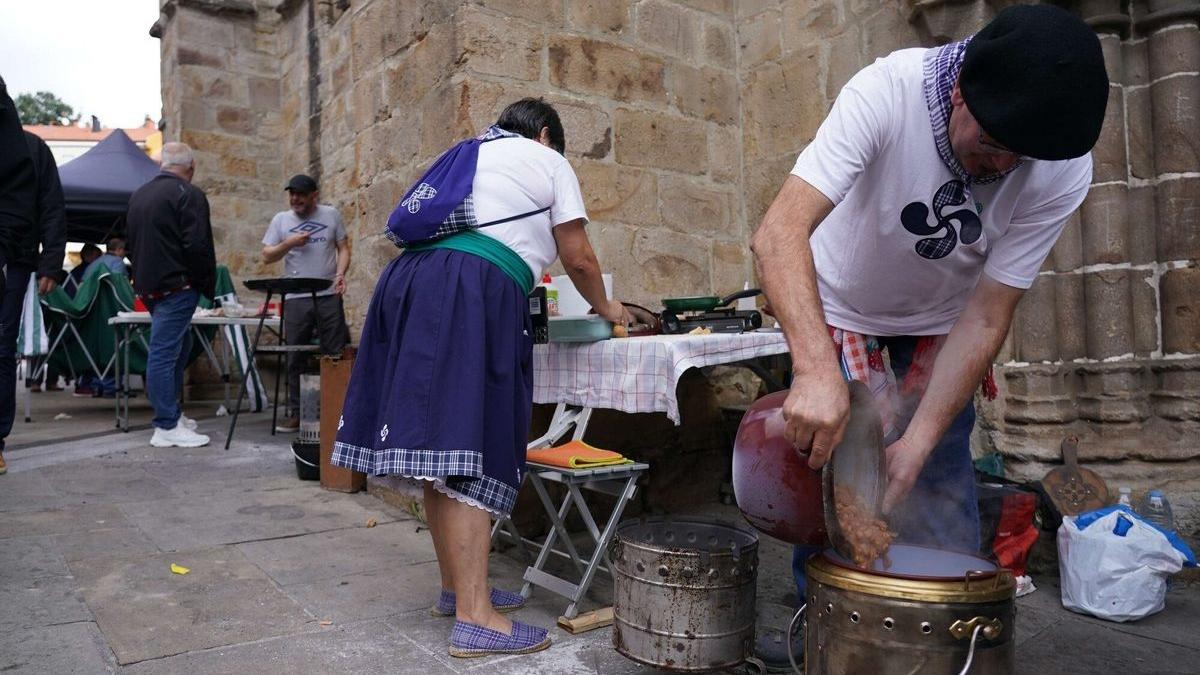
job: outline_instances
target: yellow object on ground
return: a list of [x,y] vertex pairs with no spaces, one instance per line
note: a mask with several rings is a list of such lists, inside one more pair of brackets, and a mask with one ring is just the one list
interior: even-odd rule
[[556,447],[527,451],[527,461],[552,466],[577,469],[633,463],[618,453],[593,447],[580,440],[573,440],[565,444]]
[[175,574],[181,575],[185,575],[189,573],[191,569],[172,563],[170,567],[170,571]]

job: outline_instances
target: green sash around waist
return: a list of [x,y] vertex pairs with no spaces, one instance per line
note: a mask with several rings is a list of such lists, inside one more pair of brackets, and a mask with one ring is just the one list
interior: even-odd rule
[[478,256],[496,265],[519,286],[527,296],[533,289],[535,280],[529,267],[517,253],[498,240],[474,230],[465,230],[448,237],[430,242],[406,247],[407,251],[422,251],[440,248],[460,251]]

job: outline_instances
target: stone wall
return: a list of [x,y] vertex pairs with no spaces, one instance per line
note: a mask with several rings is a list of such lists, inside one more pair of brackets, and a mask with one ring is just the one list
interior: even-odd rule
[[1197,135],[1200,124],[1200,2],[1091,0],[1076,7],[1100,36],[1112,85],[1104,128],[1094,153],[1093,185],[1085,202],[1069,224],[1038,279],[1019,307],[1010,342],[1000,357],[1003,396],[983,420],[987,441],[1008,455],[1010,471],[1021,477],[1039,477],[1058,459],[1057,441],[1069,433],[1081,436],[1080,458],[1108,480],[1109,486],[1129,485],[1137,491],[1157,486],[1166,490],[1189,533],[1195,534],[1200,526],[1200,371],[1200,146]]
[[[592,223],[589,231],[604,266],[616,276],[616,295],[653,307],[665,295],[732,292],[751,275],[746,241],[802,148],[809,142],[843,84],[861,67],[897,48],[941,44],[974,32],[1012,0],[346,0],[164,0],[160,22],[167,135],[193,144],[200,160],[198,183],[210,193],[220,256],[240,278],[272,273],[258,261],[259,240],[271,214],[285,207],[281,186],[290,174],[305,171],[321,179],[323,199],[341,209],[354,244],[347,313],[356,335],[376,277],[397,251],[378,232],[404,188],[447,145],[488,125],[506,103],[525,95],[544,96],[559,108],[567,131],[567,154],[580,178]],[[1200,60],[1196,0],[1081,0],[1066,3],[1100,33],[1113,86],[1091,192],[1024,301],[1000,359],[1001,399],[983,405],[979,450],[998,449],[1015,476],[1038,477],[1054,463],[1062,436],[1081,435],[1081,457],[1115,485],[1164,486],[1194,529],[1200,480],[1200,394],[1200,165],[1197,142]],[[722,389],[754,395],[742,382],[722,382]]]
[[811,141],[842,86],[852,75],[875,59],[900,48],[921,46],[921,37],[901,3],[864,0],[779,0],[738,3],[737,27],[742,95],[743,183],[747,222],[751,229],[759,222],[796,160],[797,155]]
[[272,215],[285,206],[281,189],[285,180],[278,152],[285,119],[282,115],[278,20],[271,15],[265,19],[248,3],[235,2],[213,3],[163,1],[163,16],[151,31],[162,39],[162,74],[166,140],[182,140],[194,149],[197,161],[196,184],[209,194],[218,259],[228,265],[237,278],[259,276],[266,270],[258,262],[261,238]]

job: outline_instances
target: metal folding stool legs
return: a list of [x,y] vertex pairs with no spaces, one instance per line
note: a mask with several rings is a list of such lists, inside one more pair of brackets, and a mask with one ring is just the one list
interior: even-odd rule
[[[568,599],[569,604],[563,616],[571,619],[578,614],[578,605],[586,593],[598,570],[602,570],[601,561],[608,565],[607,548],[625,508],[636,492],[636,481],[650,468],[645,463],[628,464],[575,470],[529,463],[528,478],[535,490],[552,525],[533,565],[526,569],[521,595],[529,598],[534,584]],[[565,520],[573,505],[577,508],[595,545],[591,554],[585,561],[576,549],[566,528]],[[617,497],[616,502],[610,515],[601,527],[591,512],[584,498],[581,488],[602,492]],[[575,582],[554,575],[544,570],[552,552],[569,557],[581,578]],[[546,480],[562,483],[568,489],[561,504],[556,509],[545,486]],[[560,538],[566,552],[555,550],[555,544]]]
[[499,517],[494,520],[492,526],[490,540],[493,550],[502,535],[511,540],[520,552],[522,561],[528,564],[532,559],[525,541],[516,528],[510,517]]

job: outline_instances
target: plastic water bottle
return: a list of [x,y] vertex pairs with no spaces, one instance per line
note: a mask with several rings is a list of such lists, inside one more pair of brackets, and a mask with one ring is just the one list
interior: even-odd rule
[[1137,511],[1144,519],[1167,531],[1174,531],[1173,514],[1169,502],[1160,490],[1150,490],[1142,500]]
[[1119,489],[1118,505],[1123,505],[1133,509],[1133,505],[1131,495],[1131,488],[1127,486],[1121,486]]

